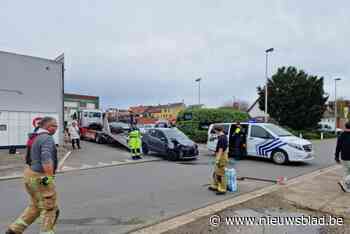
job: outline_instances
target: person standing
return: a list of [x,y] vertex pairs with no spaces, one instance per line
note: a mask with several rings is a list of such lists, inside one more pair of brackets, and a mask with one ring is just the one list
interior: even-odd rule
[[129,146],[132,155],[132,159],[136,160],[141,159],[142,159],[141,152],[141,148],[142,144],[141,135],[140,131],[135,127],[132,127],[132,128],[129,134],[128,146]]
[[40,230],[40,234],[53,234],[55,233],[54,229],[59,215],[59,211],[57,203],[57,198],[55,186],[55,175],[58,162],[56,145],[53,136],[57,130],[57,121],[51,117],[44,117],[40,122],[40,127],[37,132],[37,135],[30,146],[30,160],[27,160],[27,165],[24,171],[24,182],[26,191],[30,197],[30,204],[24,211],[8,228],[5,234],[21,234],[40,216],[42,219]]
[[[338,183],[343,191],[346,192],[350,192],[350,122],[347,122],[345,125],[346,130],[339,135],[337,142],[335,156],[335,161],[340,164],[341,163],[343,164],[344,170],[344,179]],[[340,154],[341,156],[341,161],[340,158]]]
[[233,157],[237,160],[238,160],[242,159],[243,155],[242,143],[243,143],[244,134],[242,131],[242,129],[240,123],[238,122],[232,138],[233,140]]
[[77,127],[77,122],[75,121],[73,121],[72,124],[69,129],[69,134],[70,136],[73,149],[74,151],[75,147],[75,143],[77,145],[78,149],[81,149],[80,144],[80,133],[78,125]]
[[215,167],[213,175],[213,179],[212,183],[209,187],[210,190],[215,191],[217,195],[221,195],[226,193],[227,189],[227,184],[225,176],[225,168],[227,167],[228,163],[228,142],[227,137],[222,127],[219,126],[215,128],[215,131],[218,136],[218,140],[216,148],[216,154]]

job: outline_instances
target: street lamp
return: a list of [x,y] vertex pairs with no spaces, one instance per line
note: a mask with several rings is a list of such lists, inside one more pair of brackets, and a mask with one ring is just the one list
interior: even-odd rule
[[334,131],[336,132],[337,126],[337,121],[338,123],[337,118],[337,81],[339,81],[342,79],[340,78],[336,78],[334,79],[335,85],[335,103],[334,101],[335,105],[335,127]]
[[199,87],[198,98],[198,105],[200,106],[201,101],[200,100],[200,83],[202,79],[203,78],[198,78],[194,81],[197,82],[198,82],[199,86],[197,87]]
[[266,66],[265,75],[266,79],[265,94],[265,122],[267,122],[268,118],[268,101],[267,103],[268,96],[268,54],[269,52],[273,52],[274,50],[274,48],[270,48],[266,50],[265,49],[266,59]]

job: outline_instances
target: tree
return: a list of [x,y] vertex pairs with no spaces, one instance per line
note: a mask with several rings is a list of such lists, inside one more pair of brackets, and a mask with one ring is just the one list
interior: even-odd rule
[[[321,119],[326,108],[325,107],[328,97],[325,92],[323,87],[324,81],[323,77],[319,77],[310,75],[301,70],[298,71],[295,67],[281,67],[272,77],[272,79],[268,79],[268,114],[280,124],[286,126],[299,130],[302,129],[311,129],[316,128],[318,123]],[[259,103],[260,110],[265,110],[265,87],[258,87]]]

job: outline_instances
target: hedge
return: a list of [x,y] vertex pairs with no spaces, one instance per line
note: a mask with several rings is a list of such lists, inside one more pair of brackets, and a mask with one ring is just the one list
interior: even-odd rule
[[[207,139],[208,129],[203,127],[209,127],[209,125],[213,123],[233,122],[242,121],[240,122],[246,121],[250,118],[247,113],[237,111],[228,109],[201,108],[196,109],[187,109],[179,113],[177,120],[177,127],[182,131],[190,138],[194,141],[200,143],[206,143]],[[186,120],[185,117],[187,115],[191,115],[191,120]]]

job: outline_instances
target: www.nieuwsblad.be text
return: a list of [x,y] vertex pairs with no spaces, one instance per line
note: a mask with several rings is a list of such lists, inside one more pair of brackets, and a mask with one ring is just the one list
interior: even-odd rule
[[344,220],[342,217],[324,216],[320,217],[306,216],[305,215],[292,217],[280,216],[274,216],[252,217],[235,216],[227,217],[221,217],[218,215],[214,215],[209,218],[209,224],[214,227],[217,227],[223,225],[232,226],[245,225],[247,226],[258,225],[287,226],[309,226],[307,225],[316,226],[336,226],[344,224]]

